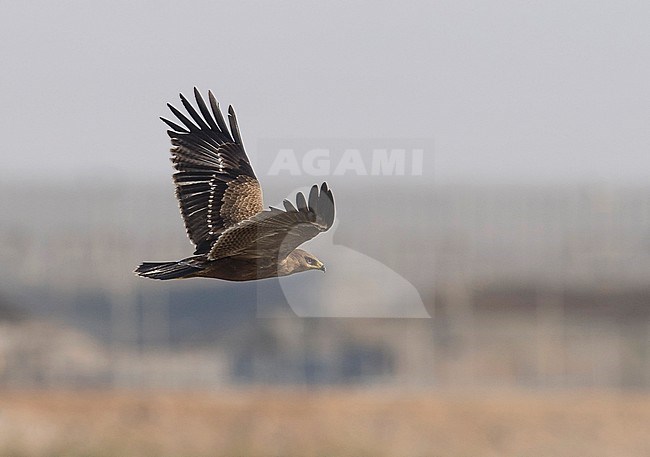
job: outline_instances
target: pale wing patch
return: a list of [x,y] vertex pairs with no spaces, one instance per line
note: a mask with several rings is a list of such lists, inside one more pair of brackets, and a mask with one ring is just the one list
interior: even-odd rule
[[258,181],[255,179],[244,175],[240,175],[235,179],[229,182],[223,194],[220,211],[220,215],[223,221],[224,227],[231,227],[255,215],[263,210],[262,201],[262,191]]

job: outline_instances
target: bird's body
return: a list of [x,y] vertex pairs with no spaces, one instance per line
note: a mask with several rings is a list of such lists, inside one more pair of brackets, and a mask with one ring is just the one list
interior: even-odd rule
[[181,100],[192,121],[172,106],[167,105],[184,127],[161,118],[172,129],[168,131],[172,144],[172,161],[176,170],[174,177],[177,197],[188,235],[196,248],[193,256],[175,262],[144,262],[135,271],[139,276],[161,280],[182,278],[205,277],[236,281],[246,281],[293,274],[298,272],[316,269],[324,271],[323,263],[310,254],[296,247],[331,227],[334,220],[334,199],[326,183],[311,188],[308,199],[301,192],[296,195],[296,206],[285,199],[284,210],[275,208],[263,209],[262,190],[244,150],[234,110],[229,108],[230,132],[214,97],[209,91],[210,112],[196,87],[194,91],[200,115],[181,93]]
[[[314,269],[312,265],[305,265],[302,259],[307,256],[314,257],[302,249],[296,249],[279,262],[275,263],[267,259],[253,259],[238,257],[229,257],[213,261],[206,260],[205,256],[195,256],[178,261],[170,262],[145,262],[135,271],[141,276],[157,279],[192,278],[196,277],[215,278],[233,281],[246,281],[284,276],[303,271]],[[325,267],[321,264],[317,269],[324,271]]]

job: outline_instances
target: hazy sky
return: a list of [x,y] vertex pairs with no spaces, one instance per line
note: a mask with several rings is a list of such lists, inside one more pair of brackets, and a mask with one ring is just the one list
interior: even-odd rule
[[272,138],[432,138],[435,142],[435,163],[428,156],[424,171],[442,182],[463,179],[546,181],[646,182],[650,175],[650,5],[642,1],[524,1],[494,2],[475,1],[401,2],[251,1],[45,2],[1,1],[0,27],[2,163],[0,179],[25,178],[85,179],[169,179],[168,140],[158,116],[167,114],[166,101],[177,102],[178,91],[190,92],[193,86],[213,90],[223,104],[235,104],[247,148],[253,155],[260,140]]

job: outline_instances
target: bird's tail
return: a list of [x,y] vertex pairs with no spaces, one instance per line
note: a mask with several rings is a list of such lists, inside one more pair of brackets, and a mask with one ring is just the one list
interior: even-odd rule
[[152,279],[165,280],[183,278],[193,277],[205,267],[204,262],[192,258],[179,261],[165,262],[144,262],[133,271],[139,276]]

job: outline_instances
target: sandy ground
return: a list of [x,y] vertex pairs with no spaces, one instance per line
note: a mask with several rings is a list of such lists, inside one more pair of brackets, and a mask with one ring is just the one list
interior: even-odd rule
[[0,456],[5,457],[177,457],[209,457],[356,456],[543,457],[608,456],[615,457],[650,456],[650,394],[605,392],[400,392],[392,390],[308,390],[287,388],[192,392],[86,391],[0,391]]

